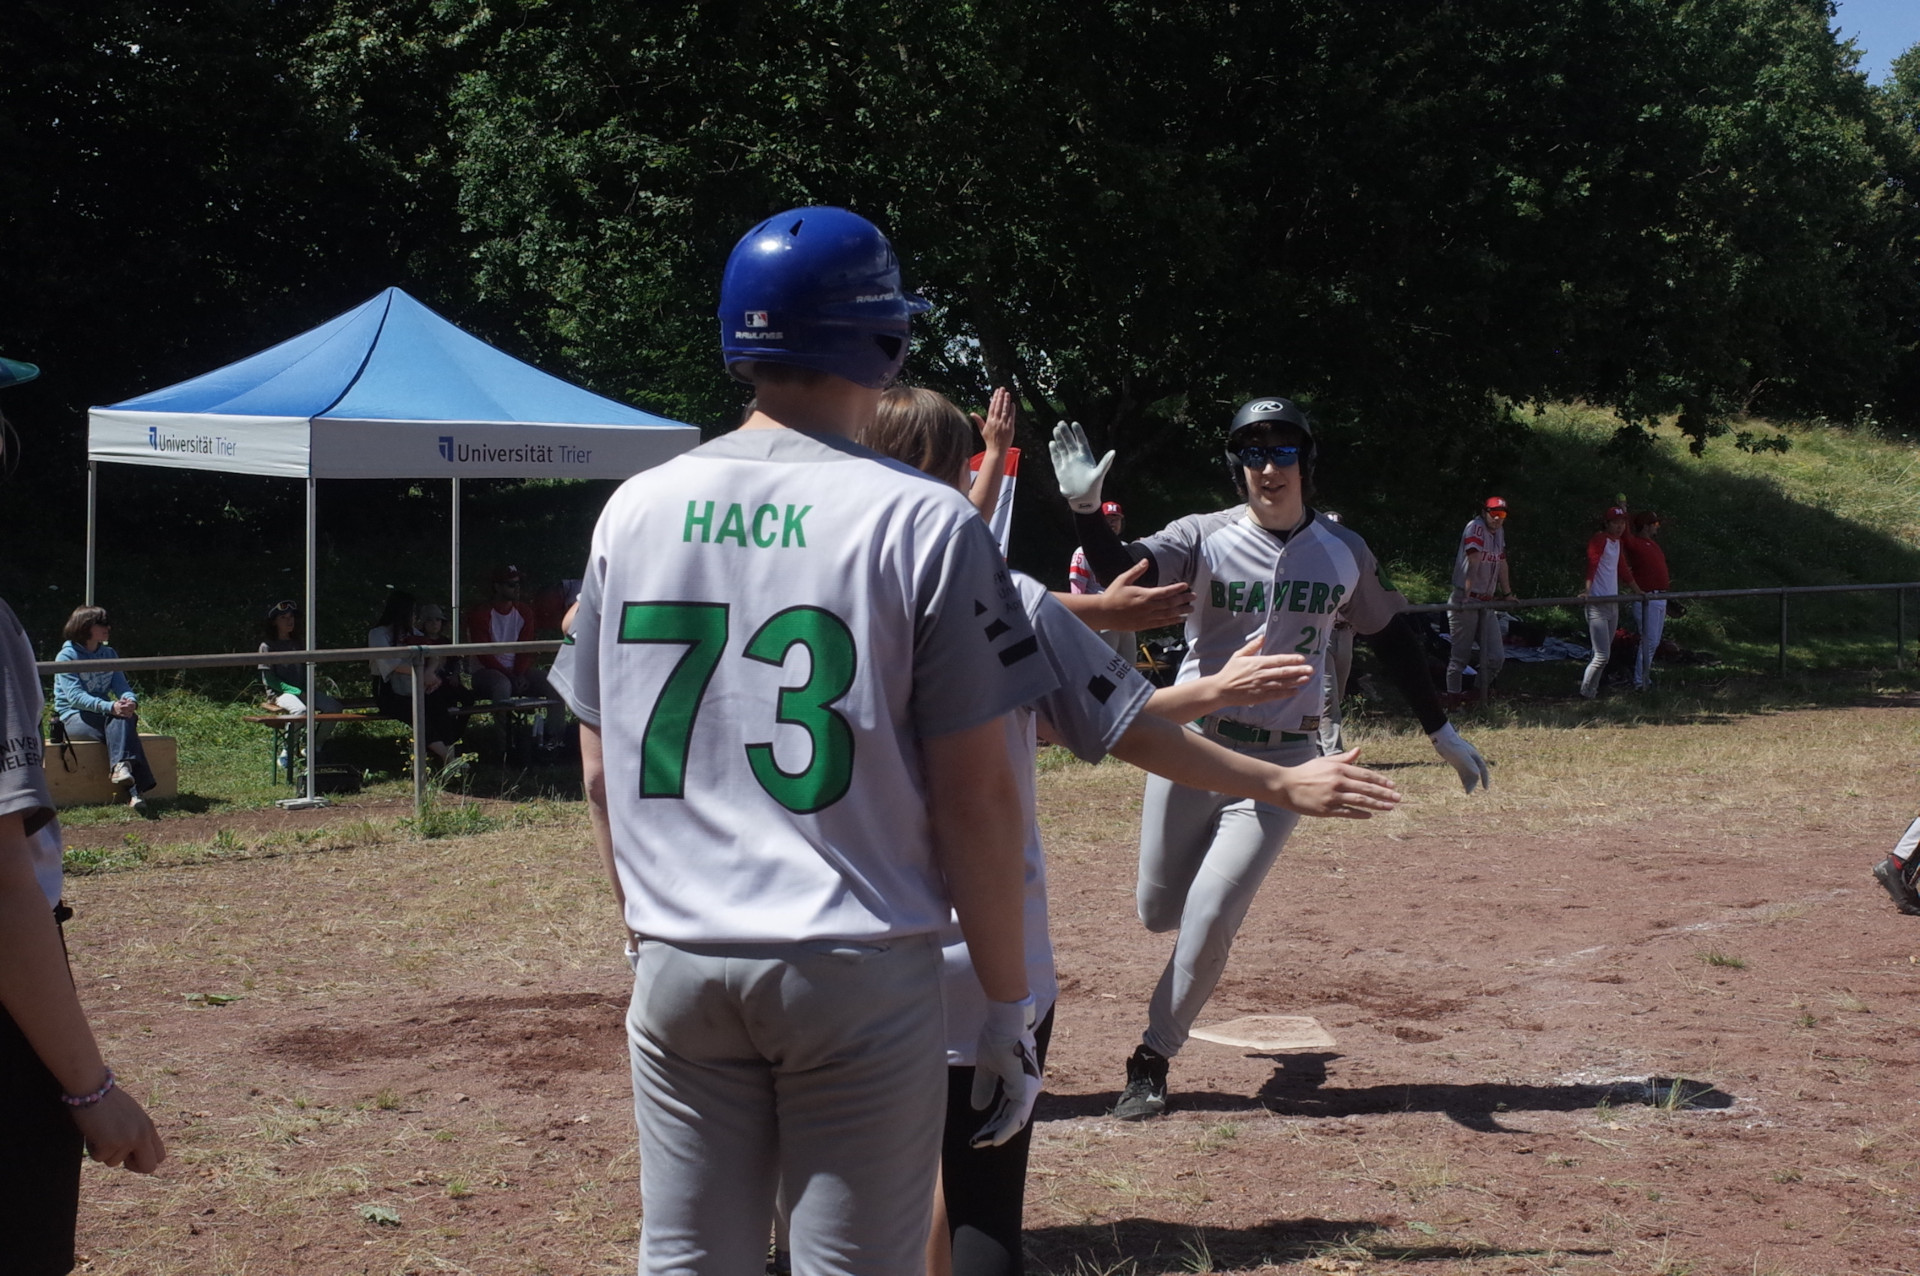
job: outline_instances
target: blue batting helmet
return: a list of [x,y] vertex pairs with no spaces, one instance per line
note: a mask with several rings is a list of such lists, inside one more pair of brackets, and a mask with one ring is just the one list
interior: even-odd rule
[[817,206],[791,209],[755,226],[732,251],[722,280],[718,315],[724,359],[730,371],[742,362],[766,362],[811,368],[872,388],[884,388],[895,378],[907,354],[910,315],[928,310],[929,302],[902,289],[899,262],[887,238],[868,220],[841,208]]

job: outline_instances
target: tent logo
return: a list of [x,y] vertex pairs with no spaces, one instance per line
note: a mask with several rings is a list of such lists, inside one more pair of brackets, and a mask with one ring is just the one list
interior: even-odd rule
[[454,441],[453,436],[440,436],[438,440],[438,450],[443,459],[449,462],[454,461]]
[[150,425],[147,432],[149,448],[154,451],[207,456],[234,456],[237,452],[237,441],[215,435],[199,435],[189,436],[163,432],[156,426]]

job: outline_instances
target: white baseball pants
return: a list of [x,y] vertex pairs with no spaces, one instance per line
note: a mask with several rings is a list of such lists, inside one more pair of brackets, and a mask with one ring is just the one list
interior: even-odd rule
[[1327,653],[1325,680],[1325,706],[1318,735],[1318,745],[1321,756],[1328,756],[1345,751],[1342,723],[1341,705],[1351,669],[1355,632],[1348,626],[1335,626]]
[[1636,690],[1648,688],[1651,684],[1651,668],[1656,650],[1661,641],[1667,610],[1667,600],[1646,600],[1638,605],[1638,627],[1640,635],[1640,646],[1637,656],[1634,685]]
[[1585,608],[1592,655],[1581,682],[1580,695],[1591,700],[1599,694],[1602,677],[1610,657],[1612,643],[1618,620],[1618,604],[1609,602],[1604,604],[1588,603]]
[[929,935],[882,942],[823,941],[749,945],[681,945],[642,941],[627,1024],[640,1148],[643,1221],[639,1263],[640,1276],[735,1276],[763,1270],[777,1187],[789,1219],[794,1271],[825,1276],[890,1276],[922,1270],[946,1108],[946,1072],[938,947]]
[[[1150,775],[1145,786],[1137,893],[1138,915],[1148,930],[1158,933],[1179,928],[1174,950],[1150,1002],[1144,1044],[1169,1059],[1179,1052],[1223,973],[1231,945],[1267,873],[1300,817],[1272,806],[1191,788]],[[1304,739],[1271,747],[1241,747],[1241,751],[1283,767],[1312,761],[1318,751],[1315,741]]]

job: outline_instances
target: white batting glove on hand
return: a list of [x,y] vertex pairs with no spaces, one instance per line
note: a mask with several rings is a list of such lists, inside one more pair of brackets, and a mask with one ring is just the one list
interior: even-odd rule
[[973,1148],[1003,1145],[1027,1124],[1042,1086],[1034,1032],[1035,1004],[1031,995],[1018,1002],[988,1001],[987,1019],[978,1039],[971,1105],[975,1111],[988,1110],[987,1120],[970,1141]]
[[639,955],[637,947],[637,937],[630,935],[624,945],[624,956],[631,972],[637,975],[637,970],[639,959]]
[[1429,738],[1436,750],[1457,772],[1466,793],[1471,794],[1477,785],[1490,788],[1490,777],[1487,763],[1475,747],[1458,734],[1450,723],[1430,734]]
[[1096,514],[1101,506],[1101,490],[1104,479],[1116,455],[1111,450],[1096,463],[1085,434],[1079,423],[1061,422],[1057,423],[1049,449],[1059,489],[1075,513]]

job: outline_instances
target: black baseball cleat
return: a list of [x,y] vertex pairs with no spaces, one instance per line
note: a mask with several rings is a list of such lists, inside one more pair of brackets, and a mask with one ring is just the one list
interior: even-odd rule
[[1908,879],[1904,864],[1889,855],[1874,867],[1873,874],[1886,890],[1902,914],[1920,915],[1920,894]]
[[1167,1111],[1167,1086],[1168,1060],[1142,1043],[1126,1061],[1127,1083],[1111,1114],[1118,1119],[1132,1121],[1148,1120]]

